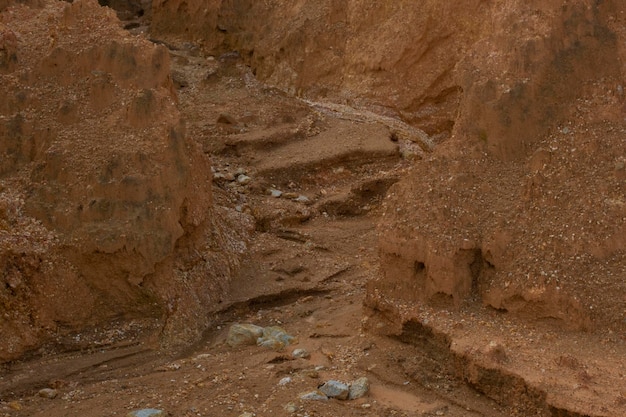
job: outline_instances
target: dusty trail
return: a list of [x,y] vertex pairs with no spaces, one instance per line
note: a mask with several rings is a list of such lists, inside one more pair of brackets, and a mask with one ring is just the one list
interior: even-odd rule
[[[436,385],[421,384],[406,371],[406,361],[420,361],[413,347],[397,340],[378,337],[362,332],[365,283],[377,274],[376,223],[380,214],[379,205],[388,187],[399,179],[410,162],[412,141],[394,136],[391,128],[377,120],[341,118],[256,83],[246,82],[250,76],[236,58],[206,59],[175,51],[172,68],[179,85],[180,106],[187,119],[187,131],[213,156],[215,195],[223,210],[236,210],[248,215],[248,225],[256,230],[249,246],[249,256],[238,278],[233,281],[229,299],[223,299],[214,313],[213,324],[200,344],[174,357],[159,352],[151,339],[143,339],[129,346],[111,346],[91,351],[47,355],[7,366],[0,381],[1,416],[124,415],[135,408],[163,408],[173,416],[238,416],[245,412],[261,415],[305,415],[314,416],[399,415],[495,416],[506,415],[494,402],[471,391],[448,375],[433,373],[426,377]],[[298,344],[277,352],[258,347],[231,348],[224,343],[229,326],[237,322],[281,326],[298,338]],[[300,393],[312,390],[327,379],[351,380],[364,376],[370,378],[371,394],[359,400],[318,402],[299,400]],[[312,352],[309,359],[293,359],[289,353],[298,346]],[[35,393],[46,386],[59,391],[55,399],[40,398]],[[278,385],[285,376],[291,377],[289,384]]]
[[[129,411],[144,408],[160,409],[172,416],[298,416],[481,416],[488,417],[538,415],[581,416],[558,402],[573,390],[583,406],[598,404],[610,396],[595,389],[597,380],[619,391],[620,366],[613,366],[624,354],[619,348],[602,353],[602,342],[579,340],[588,347],[586,364],[604,354],[609,360],[587,366],[570,354],[578,343],[577,335],[542,333],[542,329],[523,328],[494,312],[469,307],[457,316],[445,308],[435,309],[412,305],[402,310],[384,309],[386,300],[366,300],[367,285],[380,275],[377,226],[384,210],[381,206],[389,187],[406,176],[410,166],[434,147],[427,135],[392,118],[338,104],[305,101],[257,82],[237,54],[209,57],[199,56],[193,48],[171,50],[172,72],[188,136],[212,158],[213,188],[218,212],[235,214],[251,235],[242,269],[232,282],[228,296],[221,299],[210,314],[211,324],[200,343],[175,353],[161,351],[147,323],[132,324],[120,331],[138,335],[122,344],[115,341],[96,348],[75,350],[81,344],[67,342],[65,352],[43,349],[38,356],[5,365],[0,380],[0,416],[125,416]],[[255,346],[230,348],[225,342],[231,324],[252,323],[262,326],[281,326],[298,341],[284,350],[275,351]],[[366,376],[372,384],[368,396],[352,401],[307,401],[299,398],[329,379],[349,381]],[[500,355],[498,342],[505,331],[511,336],[506,355]],[[537,334],[551,334],[551,349],[533,341]],[[53,388],[58,394],[53,400],[36,395],[41,388]],[[310,358],[294,358],[291,353],[296,347],[310,351]],[[508,364],[529,372],[522,377],[502,365]],[[410,317],[425,317],[421,324]],[[625,404],[610,404],[615,410]]]

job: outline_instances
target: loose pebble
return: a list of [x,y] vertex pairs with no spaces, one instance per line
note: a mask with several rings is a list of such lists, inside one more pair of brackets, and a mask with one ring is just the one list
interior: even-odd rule
[[318,390],[316,390],[300,395],[300,399],[305,400],[324,401],[328,400],[328,397],[323,393]]
[[161,410],[157,409],[139,409],[141,410],[136,410],[131,412],[126,415],[126,417],[164,417],[165,413]]
[[39,396],[44,398],[53,399],[57,397],[58,395],[58,391],[54,389],[48,388],[43,388],[45,389],[41,389],[38,393]]
[[295,358],[301,358],[306,359],[310,358],[310,354],[306,349],[298,348],[299,349],[295,349],[292,353],[292,356]]

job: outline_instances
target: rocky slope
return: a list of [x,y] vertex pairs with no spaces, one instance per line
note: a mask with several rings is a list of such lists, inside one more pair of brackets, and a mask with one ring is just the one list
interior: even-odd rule
[[[47,342],[70,343],[61,338],[69,332],[96,326],[90,333],[98,344],[111,343],[98,326],[108,327],[113,320],[139,319],[147,327],[163,328],[166,341],[193,342],[205,326],[201,312],[223,293],[237,262],[235,254],[245,245],[225,232],[221,213],[212,210],[210,163],[197,146],[186,138],[171,77],[168,50],[124,32],[112,11],[101,7],[94,1],[59,2],[49,1],[31,7],[17,4],[5,6],[0,24],[1,78],[0,130],[2,159],[0,163],[0,229],[2,285],[0,291],[2,341],[0,345],[0,360],[12,359]],[[75,348],[90,342],[85,340],[75,343]]]
[[[619,2],[533,2],[507,1],[496,4],[468,1],[443,6],[440,2],[371,4],[354,0],[345,4],[329,1],[313,4],[289,1],[277,2],[153,2],[152,34],[181,42],[182,38],[198,40],[207,52],[237,51],[259,79],[293,94],[319,100],[334,100],[383,114],[391,114],[426,130],[436,141],[452,133],[452,138],[426,161],[418,163],[412,176],[397,186],[388,203],[389,210],[381,228],[387,280],[405,280],[417,293],[409,298],[427,299],[438,294],[452,298],[456,307],[470,299],[478,299],[495,308],[505,310],[536,310],[538,315],[553,317],[575,328],[591,328],[599,323],[623,330],[624,292],[619,277],[623,276],[624,223],[623,142],[623,32],[624,6]],[[598,287],[610,286],[615,297],[598,300],[592,295]],[[188,21],[187,25],[176,25],[176,19]]]
[[[3,228],[6,251],[3,302],[9,307],[3,323],[23,347],[35,346],[45,335],[120,316],[137,319],[115,328],[128,334],[151,325],[190,342],[210,323],[203,343],[170,364],[147,344],[62,358],[45,356],[30,363],[8,363],[0,388],[16,401],[0,403],[5,415],[66,415],[68,408],[78,413],[159,406],[179,415],[293,412],[321,415],[617,416],[626,413],[624,314],[626,310],[624,108],[624,6],[615,0],[460,2],[343,2],[154,0],[149,37],[171,49],[172,81],[167,77],[165,51],[108,25],[95,29],[91,15],[115,22],[111,15],[84,1],[66,5],[33,2],[32,8],[3,6],[0,68],[9,100],[3,106],[3,129],[37,141],[8,141],[2,168]],[[312,354],[310,360],[249,348],[233,350],[223,345],[227,323],[284,324]],[[373,383],[369,399],[353,403],[310,403],[296,393],[329,378],[352,380],[366,373]],[[43,39],[51,43],[32,70],[22,66],[21,50]],[[113,341],[115,333],[100,326],[78,335],[93,347]],[[224,221],[255,228],[251,245],[225,232]],[[54,105],[32,100],[33,93],[16,91],[26,80],[46,92]],[[102,88],[102,100],[89,100],[101,70],[117,88]],[[63,393],[59,400],[32,398],[29,394],[47,384]],[[227,292],[225,284],[238,265],[231,253],[247,249],[249,256]],[[68,314],[51,300],[83,299],[86,307]],[[99,47],[58,47],[78,35]],[[202,152],[211,154],[215,171],[213,193],[208,189],[209,169]],[[136,2],[110,2],[124,16]],[[83,139],[92,136],[111,145],[112,153]],[[169,214],[151,217],[152,198]],[[57,83],[51,87],[35,76],[43,73]],[[134,64],[149,76],[134,80]],[[71,129],[80,123],[89,127],[80,136]],[[100,68],[90,75],[82,66],[87,62]],[[48,317],[60,317],[51,328],[42,325]],[[56,69],[72,56],[68,72]],[[182,135],[179,110],[188,120]],[[211,209],[211,196],[224,208]],[[66,347],[82,347],[73,337]],[[84,23],[90,31],[71,32]],[[144,318],[166,318],[165,325]],[[287,375],[295,384],[279,385]]]
[[[427,131],[439,145],[431,155],[416,163],[412,172],[390,190],[380,228],[381,276],[370,283],[367,304],[374,316],[383,320],[373,325],[409,340],[417,322],[436,334],[446,334],[452,346],[466,343],[455,337],[454,321],[480,333],[481,323],[489,322],[503,334],[500,341],[485,340],[485,354],[498,360],[498,352],[508,352],[500,366],[545,393],[545,382],[531,383],[535,377],[526,372],[532,368],[510,359],[525,349],[529,358],[536,354],[518,339],[505,334],[518,332],[507,325],[530,327],[544,335],[556,333],[564,352],[572,352],[580,342],[590,351],[599,338],[620,352],[626,323],[625,246],[624,92],[624,6],[618,1],[524,2],[512,0],[499,2],[463,2],[450,5],[433,2],[370,5],[363,2],[308,4],[300,2],[213,2],[207,7],[190,2],[155,2],[153,33],[180,42],[184,39],[197,39],[208,52],[238,51],[259,79],[308,100],[329,100],[399,118]],[[580,405],[576,413],[619,413],[621,391],[602,390],[611,406]],[[163,25],[164,17],[173,15],[204,26],[189,33]],[[620,372],[601,367],[596,370],[613,382],[593,381],[606,387],[619,386]],[[539,413],[553,413],[561,399],[550,397],[535,404]],[[557,380],[564,364],[557,359],[541,366]],[[481,385],[480,376],[467,369],[467,381]],[[494,388],[492,395],[505,402],[509,395]],[[572,340],[569,331],[582,331]],[[451,314],[451,322],[440,317]]]
[[312,2],[286,1],[158,1],[153,1],[153,18],[150,35],[180,43],[184,40],[198,42],[204,51],[217,55],[232,50],[238,51],[250,66],[258,79],[296,95],[316,99],[326,99],[360,108],[370,108],[381,114],[390,115],[408,122],[439,138],[449,135],[455,120],[462,89],[455,75],[455,66],[481,34],[490,28],[485,23],[489,18],[490,6],[485,2],[473,0],[451,3],[432,1],[419,2],[401,1],[378,3],[356,0],[346,2],[331,0]]
[[[625,239],[624,118],[621,80],[623,67],[617,45],[623,45],[621,34],[611,29],[616,11],[610,2],[594,7],[582,1],[565,7],[543,3],[541,12],[524,2],[501,16],[492,36],[476,44],[476,52],[468,57],[470,71],[453,139],[435,151],[430,159],[417,164],[412,177],[393,190],[387,203],[388,210],[381,226],[381,245],[387,280],[400,280],[415,289],[414,298],[450,297],[450,302],[458,306],[467,301],[479,301],[498,310],[517,312],[529,318],[552,318],[570,327],[582,329],[600,328],[623,332],[626,289],[623,284]],[[523,17],[519,24],[531,33],[525,36],[507,34],[512,20]],[[598,288],[611,288],[610,295],[598,296]],[[495,51],[487,61],[487,51]]]

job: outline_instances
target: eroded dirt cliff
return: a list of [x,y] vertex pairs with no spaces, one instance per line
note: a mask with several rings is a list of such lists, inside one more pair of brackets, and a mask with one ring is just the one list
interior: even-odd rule
[[[154,0],[149,28],[136,2],[109,2],[137,37],[119,30],[122,25],[92,2],[36,3],[7,9],[1,1],[0,71],[8,99],[1,107],[3,128],[19,141],[7,142],[2,168],[2,226],[6,244],[3,297],[12,312],[2,323],[24,350],[63,330],[122,317],[136,319],[114,329],[162,329],[164,340],[188,344],[207,328],[203,341],[173,361],[146,345],[10,363],[0,381],[1,411],[8,415],[56,415],[156,407],[181,415],[229,415],[295,413],[306,415],[616,416],[625,414],[626,310],[624,92],[624,7],[619,1],[488,1],[438,2],[238,1]],[[228,326],[236,321],[284,325],[312,355],[305,359],[252,346],[234,349],[224,344]],[[298,394],[331,378],[351,380],[366,374],[372,383],[369,397],[355,402],[309,402]],[[109,343],[114,333],[97,326],[100,338],[81,332],[87,343],[58,338],[70,349]],[[55,402],[29,395],[45,385],[60,391]],[[22,66],[21,50],[37,44],[33,67]],[[85,303],[79,314],[70,314],[63,303],[70,299]],[[253,229],[251,244],[228,231]],[[238,274],[235,253],[244,251],[249,255]],[[206,153],[211,156],[215,173],[212,187]],[[142,40],[142,32],[170,51]]]
[[[193,342],[204,327],[201,312],[221,296],[236,265],[235,247],[216,218],[222,215],[212,210],[210,163],[194,143],[186,138],[171,77],[168,50],[126,33],[112,11],[101,7],[94,1],[79,1],[72,3],[46,2],[32,7],[16,5],[3,11],[0,30],[2,41],[0,127],[2,138],[1,183],[2,267],[2,341],[0,349],[2,360],[15,358],[45,342],[71,343],[61,339],[66,333],[90,326],[106,326],[112,321],[142,320],[148,328],[161,327],[160,321],[167,318],[165,341]],[[96,343],[110,343],[102,329],[100,337],[94,329]]]
[[[439,293],[452,297],[457,307],[464,299],[479,298],[495,308],[507,310],[507,299],[521,311],[527,300],[545,297],[544,312],[581,329],[596,323],[623,329],[623,288],[619,288],[624,241],[623,206],[623,85],[623,6],[618,2],[491,2],[472,1],[450,4],[437,2],[378,4],[356,1],[344,2],[163,2],[155,1],[151,32],[177,42],[193,39],[210,52],[237,51],[259,79],[293,94],[316,100],[329,100],[397,117],[425,130],[436,143],[451,133],[453,138],[436,152],[434,156],[416,164],[415,172],[395,189],[383,225],[383,255],[390,255],[388,279],[395,280],[394,252],[415,253],[407,260],[407,280],[422,288],[418,291],[425,299]],[[616,287],[616,299],[592,300],[596,285]],[[490,283],[508,275],[525,278],[517,286],[508,278],[501,279],[508,287],[498,289]],[[397,251],[386,239],[400,234]],[[424,283],[415,284],[414,275],[423,276]],[[176,18],[190,23],[177,25]]]
[[[499,16],[500,26],[494,27],[494,34],[476,44],[467,75],[471,80],[466,86],[453,139],[438,148],[428,160],[417,163],[411,177],[391,191],[381,229],[381,245],[387,277],[381,281],[402,280],[416,291],[410,298],[450,297],[451,304],[459,305],[466,301],[481,301],[497,310],[526,312],[528,317],[551,318],[577,328],[607,328],[624,332],[624,252],[624,122],[621,54],[618,47],[622,34],[611,29],[620,13],[608,2],[598,7],[576,1],[566,7],[542,3],[542,10],[524,3]],[[510,34],[511,21],[515,19],[523,30]],[[611,296],[597,294],[599,288],[611,288]]]
[[151,34],[173,41],[194,40],[207,52],[218,54],[232,50],[238,51],[250,66],[258,79],[296,95],[316,99],[326,99],[360,108],[371,108],[378,113],[396,117],[419,127],[437,138],[447,137],[453,127],[462,90],[455,74],[455,66],[482,33],[489,30],[490,6],[486,2],[470,0],[452,3],[428,1],[416,5],[410,1],[385,2],[324,0],[316,2],[282,1],[154,1]]

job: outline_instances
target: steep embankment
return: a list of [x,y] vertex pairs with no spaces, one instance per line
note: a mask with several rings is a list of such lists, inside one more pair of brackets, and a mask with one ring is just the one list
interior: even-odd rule
[[[427,161],[417,163],[413,175],[398,185],[388,203],[389,209],[382,227],[382,257],[389,257],[387,279],[394,281],[405,275],[408,285],[420,287],[412,298],[427,299],[439,293],[452,297],[457,306],[467,299],[480,299],[498,309],[526,310],[537,301],[537,311],[581,329],[602,322],[621,330],[624,290],[619,283],[624,245],[623,142],[620,135],[623,122],[623,29],[623,6],[616,2],[530,2],[508,1],[493,5],[475,0],[455,4],[398,2],[375,5],[355,0],[346,3],[327,1],[314,5],[295,1],[271,2],[224,1],[202,2],[154,1],[152,33],[174,40],[195,39],[213,54],[236,49],[261,80],[301,96],[339,101],[402,118],[440,138],[451,132],[454,136]],[[616,290],[604,300],[595,300],[591,293],[606,285]],[[402,274],[395,255],[407,262]]]
[[[188,342],[195,339],[205,327],[206,311],[225,289],[232,269],[236,267],[235,246],[242,246],[223,228],[223,214],[212,210],[210,162],[185,135],[170,74],[169,54],[166,49],[124,32],[113,12],[99,6],[95,0],[70,3],[51,1],[31,5],[4,5],[0,17],[0,95],[5,98],[0,103],[0,269],[0,333],[0,360],[12,359],[49,341],[76,348],[86,343],[107,344],[136,335],[131,332],[111,337],[105,330],[113,321],[122,322],[137,318],[139,328],[160,328],[165,334],[164,342]],[[63,336],[81,330],[83,334],[69,340]]]
[[[438,149],[430,160],[417,163],[411,178],[395,187],[387,202],[388,209],[381,228],[381,248],[387,280],[403,282],[412,290],[410,299],[426,300],[442,295],[458,306],[466,301],[480,301],[502,311],[515,311],[529,318],[554,318],[573,328],[603,327],[623,332],[626,291],[623,281],[626,249],[623,93],[621,83],[623,64],[617,51],[622,35],[612,30],[616,13],[610,2],[592,7],[585,1],[566,6],[542,3],[541,9],[520,3],[498,14],[493,35],[476,44],[474,52],[462,64],[467,83],[453,139]],[[512,20],[518,20],[521,29],[512,34],[509,30]],[[611,292],[598,295],[598,290],[609,288]]]
[[173,41],[189,40],[200,43],[206,52],[217,54],[233,50],[238,51],[252,68],[258,79],[297,95],[317,100],[322,99],[373,109],[380,113],[400,118],[439,138],[448,136],[454,123],[462,90],[454,73],[455,65],[488,27],[487,23],[489,8],[483,1],[469,0],[453,3],[428,0],[417,5],[411,1],[377,2],[358,0],[344,1],[326,0],[314,2],[284,1],[167,1],[155,0],[153,4],[152,36]]
[[623,77],[624,61],[623,5],[618,2],[595,3],[580,0],[564,6],[559,2],[511,2],[494,14],[492,32],[474,45],[473,50],[457,67],[464,92],[452,138],[436,149],[431,158],[418,162],[410,176],[390,189],[380,230],[381,277],[370,284],[367,303],[378,326],[385,321],[385,330],[410,340],[417,327],[418,336],[452,352],[458,363],[456,374],[502,404],[512,404],[526,398],[522,412],[544,415],[623,415],[623,368],[614,366],[624,352],[626,297],[626,192]]
[[[617,1],[570,1],[430,2],[397,2],[374,5],[356,0],[347,2],[245,1],[184,2],[155,1],[152,33],[176,39],[197,39],[208,52],[238,51],[260,79],[296,95],[317,100],[330,100],[398,117],[426,130],[441,145],[390,190],[380,228],[381,277],[370,284],[367,304],[381,321],[372,320],[373,326],[411,340],[411,333],[444,334],[442,346],[455,352],[461,377],[503,403],[520,400],[520,393],[502,391],[505,379],[532,397],[520,413],[572,415],[620,415],[624,403],[619,370],[606,361],[594,362],[598,342],[619,357],[624,341],[626,301],[626,190],[624,100],[624,5]],[[191,24],[169,26],[164,18],[172,15]],[[559,341],[563,345],[536,343],[537,339]]]

